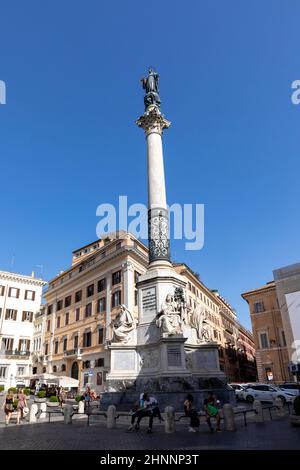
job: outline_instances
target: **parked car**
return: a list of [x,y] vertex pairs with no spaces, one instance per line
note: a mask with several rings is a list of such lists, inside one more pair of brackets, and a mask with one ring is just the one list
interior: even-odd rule
[[279,386],[279,389],[285,392],[287,392],[293,394],[293,396],[296,396],[300,394],[300,384],[295,382],[288,383],[288,382]]
[[270,401],[272,402],[274,398],[278,397],[282,399],[283,403],[292,402],[295,395],[292,393],[282,390],[278,387],[273,386],[264,384],[258,384],[252,385],[247,386],[243,393],[243,396],[246,401],[252,404],[254,400],[265,401],[267,402]]
[[243,401],[244,399],[244,392],[247,386],[249,386],[249,384],[241,383],[233,383],[228,385],[235,391],[235,396],[238,401]]

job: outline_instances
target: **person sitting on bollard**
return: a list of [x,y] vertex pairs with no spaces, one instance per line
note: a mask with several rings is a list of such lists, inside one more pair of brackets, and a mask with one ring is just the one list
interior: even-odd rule
[[220,425],[220,415],[217,406],[217,401],[215,397],[212,392],[208,392],[208,396],[207,397],[204,401],[204,408],[206,415],[206,420],[208,425],[211,432],[215,431],[214,430],[211,423],[211,419],[212,417],[216,418],[216,430],[217,432],[221,432]]
[[190,425],[188,431],[191,432],[196,432],[196,428],[200,427],[199,426],[200,422],[197,411],[194,407],[193,404],[194,400],[193,395],[189,394],[188,394],[185,401],[184,402],[184,411],[186,416],[190,417]]

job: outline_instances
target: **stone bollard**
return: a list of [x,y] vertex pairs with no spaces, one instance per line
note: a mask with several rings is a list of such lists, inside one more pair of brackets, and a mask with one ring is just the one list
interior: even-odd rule
[[228,431],[235,431],[236,429],[235,418],[233,409],[231,405],[229,404],[224,404],[223,408],[224,426],[225,430]]
[[108,429],[112,429],[116,427],[116,408],[114,405],[110,405],[108,408],[107,413],[107,427]]
[[85,408],[84,405],[84,401],[79,401],[78,406],[78,414],[84,414],[85,409],[83,408]]
[[39,418],[46,418],[46,416],[47,404],[44,402],[40,404],[40,410],[41,412]]
[[38,405],[34,403],[34,405],[33,403],[30,409],[29,420],[30,423],[35,423],[37,422],[37,418],[36,415],[38,411]]
[[167,406],[165,409],[165,432],[168,433],[173,433],[176,431],[175,424],[175,411],[173,407],[171,406]]
[[261,402],[257,400],[256,399],[253,403],[253,409],[254,409],[256,413],[255,414],[255,422],[258,423],[264,422],[264,418],[262,406]]
[[64,424],[72,424],[72,420],[73,410],[72,406],[70,404],[66,404],[64,407]]
[[285,415],[284,403],[280,397],[276,397],[273,402],[273,403],[276,408],[276,415],[279,417],[284,417]]

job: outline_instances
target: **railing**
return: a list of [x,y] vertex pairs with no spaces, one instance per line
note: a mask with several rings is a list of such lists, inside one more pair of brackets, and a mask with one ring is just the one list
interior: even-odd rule
[[82,352],[82,349],[78,348],[72,348],[74,349],[67,350],[63,352],[64,356],[67,357],[76,356],[80,356]]
[[11,350],[10,350],[4,350],[0,351],[0,355],[5,356],[26,356],[26,357],[30,356],[30,351]]

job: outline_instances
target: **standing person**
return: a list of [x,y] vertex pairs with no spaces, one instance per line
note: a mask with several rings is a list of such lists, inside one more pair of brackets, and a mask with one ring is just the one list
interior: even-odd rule
[[65,400],[65,394],[63,388],[60,386],[58,390],[58,399],[61,409],[63,408],[63,404]]
[[12,413],[14,410],[14,404],[13,406],[14,398],[14,394],[10,391],[8,391],[4,402],[2,407],[4,410],[6,417],[5,415],[5,419],[6,425],[8,425],[10,421],[12,414]]
[[86,410],[90,407],[91,395],[91,390],[89,386],[86,388],[86,392],[84,394],[85,410],[88,411]]
[[196,432],[196,427],[199,427],[199,419],[197,411],[194,407],[193,404],[194,400],[193,395],[189,394],[188,394],[184,403],[184,409],[185,415],[190,417],[190,425],[188,431],[191,432]]
[[214,430],[211,423],[211,419],[212,417],[216,418],[216,430],[217,432],[221,432],[220,425],[220,415],[217,406],[217,402],[216,398],[212,392],[208,392],[207,398],[204,401],[204,408],[206,415],[206,420],[208,425],[211,432],[215,431]]
[[22,419],[24,418],[24,414],[23,413],[24,409],[27,405],[27,398],[25,394],[23,389],[21,389],[18,394],[17,399],[18,397],[17,414],[17,422],[18,426],[20,423],[20,419]]

